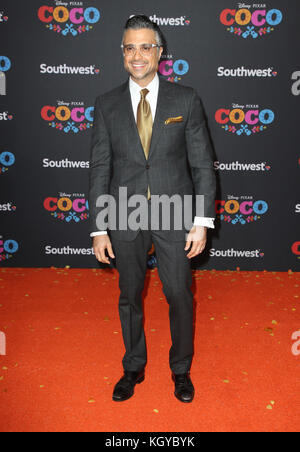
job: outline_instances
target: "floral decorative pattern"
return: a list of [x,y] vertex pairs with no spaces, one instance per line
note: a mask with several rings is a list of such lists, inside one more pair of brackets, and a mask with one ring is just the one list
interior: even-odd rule
[[245,39],[249,38],[247,37],[251,37],[254,39],[258,38],[259,36],[261,37],[274,31],[274,28],[269,26],[270,27],[262,27],[257,31],[254,26],[247,26],[246,30],[243,31],[240,27],[234,27],[230,26],[232,27],[227,28],[227,31],[233,34],[238,36],[242,36]]
[[257,215],[253,215],[245,216],[240,214],[232,215],[224,215],[220,214],[222,215],[218,215],[221,221],[235,225],[236,224],[240,224],[244,225],[247,224],[252,223],[259,220],[261,217]]
[[248,129],[248,125],[246,123],[245,125],[241,125],[238,129],[234,126],[226,125],[221,127],[225,130],[225,131],[230,133],[234,133],[240,136],[240,135],[244,134],[247,136],[264,131],[267,127],[265,126],[255,126],[251,129]]
[[47,24],[46,27],[51,31],[55,32],[64,36],[73,35],[71,36],[75,37],[81,34],[88,32],[93,29],[93,26],[89,25],[79,26],[74,28],[74,24],[70,23],[66,23],[68,24],[65,24],[65,28],[61,28],[61,26],[60,25],[52,24]]
[[54,212],[50,214],[53,216],[53,217],[62,221],[67,221],[65,222],[70,223],[73,221],[76,223],[79,223],[80,221],[84,221],[88,219],[90,214],[86,213],[79,214],[73,211],[70,211],[65,214],[61,212]]
[[88,129],[92,128],[93,124],[94,123],[87,122],[81,123],[78,127],[75,122],[71,121],[67,121],[67,125],[64,125],[60,122],[56,122],[54,121],[49,123],[49,126],[56,129],[57,130],[63,131],[64,133],[68,133],[72,132],[76,134],[82,131],[86,131]]

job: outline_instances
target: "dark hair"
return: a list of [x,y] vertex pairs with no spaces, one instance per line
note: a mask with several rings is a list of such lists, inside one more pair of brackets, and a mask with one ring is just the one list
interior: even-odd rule
[[160,47],[164,47],[165,39],[158,25],[150,20],[147,16],[143,15],[135,15],[128,19],[125,26],[124,30],[133,29],[137,30],[142,29],[144,28],[153,30],[156,34],[156,39],[157,43]]

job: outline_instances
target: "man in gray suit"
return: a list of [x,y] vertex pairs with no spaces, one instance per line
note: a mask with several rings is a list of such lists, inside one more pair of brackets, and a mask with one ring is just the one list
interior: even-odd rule
[[[119,312],[126,352],[123,361],[124,374],[113,390],[113,401],[125,401],[134,394],[134,386],[144,380],[147,355],[143,322],[142,294],[147,267],[148,253],[154,243],[160,277],[169,307],[172,346],[170,352],[170,366],[175,387],[175,395],[181,402],[192,402],[194,395],[194,388],[189,374],[193,356],[193,305],[191,259],[201,253],[206,246],[207,228],[214,228],[216,183],[213,167],[213,154],[207,131],[201,101],[194,89],[160,80],[157,74],[158,65],[163,49],[163,39],[159,27],[145,16],[134,16],[126,22],[122,46],[125,68],[131,76],[125,84],[96,98],[91,148],[90,187],[90,229],[95,255],[99,262],[110,264],[110,259],[115,259],[119,275],[120,296],[119,303]],[[165,228],[159,215],[158,226],[154,228],[151,220],[155,217],[153,207],[154,199],[163,195],[175,200],[192,199],[193,220],[190,228],[176,226],[176,219],[184,217],[183,204],[179,203],[181,211],[169,203],[170,211],[177,213]],[[130,227],[129,220],[134,208],[129,198],[139,195],[145,200],[147,213],[146,227]],[[107,208],[102,197],[108,201],[113,195],[114,202],[109,205],[116,207],[117,217],[107,223],[99,220]],[[204,200],[200,209],[194,198],[201,195]]]

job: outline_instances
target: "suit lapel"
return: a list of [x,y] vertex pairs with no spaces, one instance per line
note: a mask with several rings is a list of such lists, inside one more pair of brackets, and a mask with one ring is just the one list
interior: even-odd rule
[[130,143],[132,151],[137,150],[139,155],[145,160],[146,160],[144,152],[139,135],[132,106],[132,104],[129,86],[129,81],[122,86],[122,92],[119,104],[119,108],[120,118],[122,122],[122,126],[125,126],[126,132],[128,135],[128,142]]

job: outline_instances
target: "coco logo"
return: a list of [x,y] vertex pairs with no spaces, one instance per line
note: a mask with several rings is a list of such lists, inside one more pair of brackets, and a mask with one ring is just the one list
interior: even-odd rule
[[161,61],[159,65],[159,73],[163,76],[170,82],[176,83],[180,81],[184,75],[185,75],[189,72],[190,66],[186,60],[182,59],[175,60],[172,55],[167,56],[163,56]]
[[298,257],[299,260],[300,258],[300,241],[296,241],[298,242],[293,243],[292,248],[291,246],[292,253]]
[[233,225],[238,224],[244,225],[252,223],[261,219],[261,218],[269,209],[268,203],[263,200],[259,200],[255,201],[252,196],[243,196],[239,197],[229,196],[228,195],[227,200],[216,200],[215,205],[216,213],[220,220]]
[[69,194],[61,193],[56,197],[49,197],[45,198],[43,205],[45,210],[50,213],[56,219],[69,223],[73,222],[78,223],[87,220],[89,217],[89,206],[87,198],[84,194],[75,194],[71,195]]
[[11,67],[11,62],[9,58],[5,56],[0,56],[0,71],[5,72],[7,72]]
[[10,167],[14,165],[15,161],[15,157],[13,153],[7,151],[3,151],[5,152],[0,153],[0,175],[3,174],[8,171]]
[[11,258],[16,254],[19,249],[19,244],[15,240],[9,239],[4,239],[3,236],[0,236],[0,262],[6,261],[7,260]]
[[70,133],[72,132],[76,134],[91,128],[93,124],[93,117],[94,107],[85,107],[83,102],[64,102],[58,101],[57,106],[49,105],[43,106],[41,110],[41,117],[43,120],[48,122],[49,126],[65,133]]
[[38,19],[51,31],[53,31],[65,37],[69,35],[75,37],[83,34],[92,30],[95,24],[99,22],[101,15],[99,10],[94,7],[72,7],[75,5],[82,5],[82,2],[78,3],[71,2],[67,3],[68,2],[63,3],[56,1],[56,7],[44,5],[38,9]]
[[[255,39],[266,35],[274,31],[277,26],[283,21],[283,15],[281,11],[277,9],[265,9],[265,5],[253,5],[252,10],[250,5],[239,4],[239,9],[224,9],[220,14],[220,23],[227,27],[227,31],[235,35],[246,39],[249,37]],[[257,9],[257,7],[262,7],[262,9]]]
[[0,56],[0,95],[6,95],[6,72],[10,70],[11,66],[11,62],[9,58],[5,56]]
[[275,116],[274,112],[268,108],[261,109],[258,105],[245,105],[232,104],[232,108],[219,108],[215,114],[215,119],[217,123],[221,125],[223,129],[227,132],[235,134],[239,136],[244,134],[248,136],[261,132],[267,129],[267,126],[273,123]]

